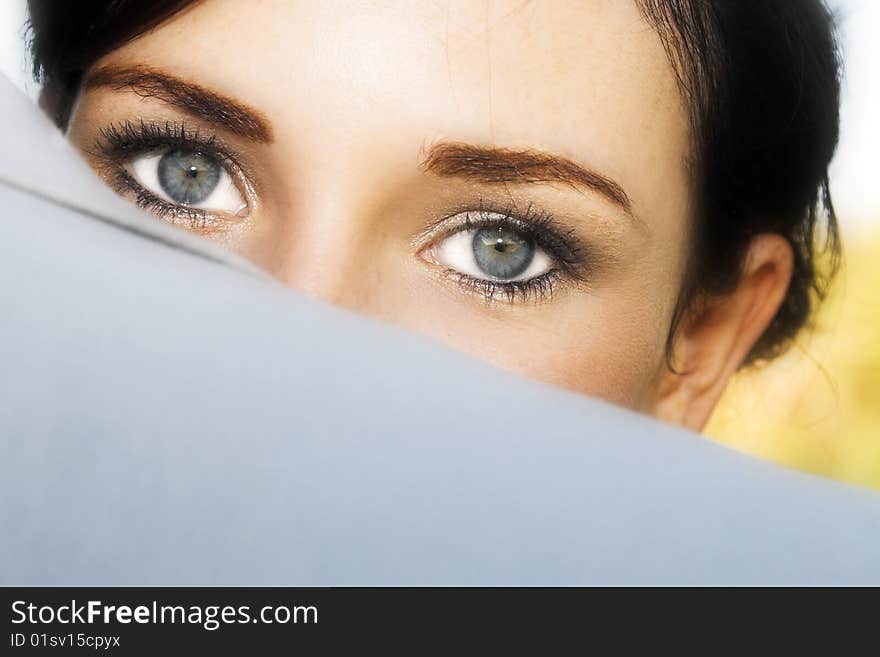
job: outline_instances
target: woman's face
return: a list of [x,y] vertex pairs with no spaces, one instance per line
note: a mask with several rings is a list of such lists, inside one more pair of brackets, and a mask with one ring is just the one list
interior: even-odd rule
[[71,120],[70,137],[114,188],[168,220],[209,237],[246,256],[294,289],[420,332],[508,369],[656,415],[667,371],[666,339],[683,276],[690,235],[687,114],[660,38],[632,2],[605,1],[565,2],[419,2],[391,0],[357,3],[214,0],[198,3],[155,30],[108,54],[89,71]]

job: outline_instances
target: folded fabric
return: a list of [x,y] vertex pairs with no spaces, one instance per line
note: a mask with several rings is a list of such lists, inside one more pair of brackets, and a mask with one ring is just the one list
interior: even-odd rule
[[880,583],[880,495],[761,462],[622,409],[508,374],[407,332],[301,297],[206,241],[149,218],[108,192],[23,96],[0,81],[2,152],[0,156],[0,308],[0,585],[216,585],[772,583]]

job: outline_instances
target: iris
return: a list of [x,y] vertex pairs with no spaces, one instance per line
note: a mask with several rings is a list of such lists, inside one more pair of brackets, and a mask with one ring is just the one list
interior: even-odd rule
[[195,205],[205,200],[216,189],[221,177],[222,167],[214,158],[197,151],[173,150],[162,156],[158,164],[158,180],[163,190],[174,202],[186,205]]
[[481,271],[492,278],[501,279],[512,279],[524,273],[535,256],[535,243],[530,239],[513,231],[500,227],[498,228],[484,228],[475,232],[472,243],[473,254],[476,262]]

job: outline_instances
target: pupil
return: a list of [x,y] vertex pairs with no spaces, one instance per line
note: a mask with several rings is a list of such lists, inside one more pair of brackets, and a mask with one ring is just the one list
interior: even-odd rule
[[489,277],[502,280],[515,278],[524,272],[532,261],[535,251],[535,246],[532,240],[516,232],[503,228],[486,228],[478,230],[474,235],[472,246],[475,261],[481,271]]
[[219,183],[221,174],[221,167],[216,159],[197,151],[174,150],[168,152],[160,158],[158,165],[158,180],[163,190],[174,202],[185,205],[195,205],[203,201],[210,196]]

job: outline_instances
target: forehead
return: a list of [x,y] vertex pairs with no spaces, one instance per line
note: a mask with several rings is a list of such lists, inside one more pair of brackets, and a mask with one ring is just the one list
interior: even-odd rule
[[657,34],[630,0],[511,0],[316,2],[209,0],[197,4],[156,30],[110,54],[101,63],[146,63],[241,99],[270,118],[279,137],[333,144],[335,135],[353,145],[375,141],[374,146],[419,143],[439,137],[506,146],[534,147],[549,150],[596,168],[621,182],[633,199],[636,210],[668,200],[669,186],[686,187],[687,121],[673,73]]

